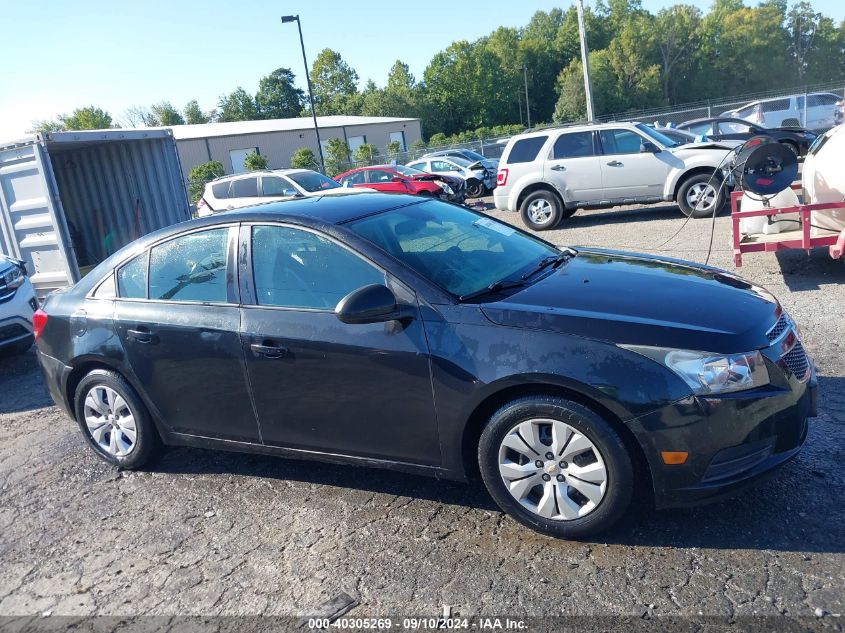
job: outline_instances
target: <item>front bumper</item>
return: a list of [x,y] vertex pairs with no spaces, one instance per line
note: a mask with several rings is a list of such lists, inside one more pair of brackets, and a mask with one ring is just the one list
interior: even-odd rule
[[34,290],[30,280],[26,279],[22,285],[17,288],[11,296],[6,296],[0,303],[0,349],[33,340],[32,327],[32,315],[38,306]]
[[[661,508],[686,506],[712,502],[735,495],[773,475],[777,468],[797,455],[806,439],[808,430],[808,418],[816,415],[817,382],[814,368],[811,363],[810,377],[803,382],[792,376],[762,388],[715,397],[691,397],[636,419],[635,424],[645,440],[644,445],[652,476],[656,507]],[[687,451],[687,461],[680,465],[663,464],[661,451]]]

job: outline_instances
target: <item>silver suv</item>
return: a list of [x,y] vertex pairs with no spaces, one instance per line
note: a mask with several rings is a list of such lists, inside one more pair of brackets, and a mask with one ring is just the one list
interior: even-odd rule
[[501,158],[494,195],[495,206],[499,209],[520,212],[526,225],[537,231],[551,229],[581,208],[677,201],[683,214],[694,217],[708,217],[723,206],[726,194],[720,167],[736,144],[711,142],[691,143],[677,142],[642,124],[623,122],[549,129],[518,135],[510,140]]

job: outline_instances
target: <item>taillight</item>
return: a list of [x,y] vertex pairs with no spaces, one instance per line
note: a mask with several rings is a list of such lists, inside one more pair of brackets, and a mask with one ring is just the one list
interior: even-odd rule
[[47,313],[40,309],[39,309],[34,312],[32,317],[33,333],[35,340],[37,341],[47,323],[48,317]]
[[497,177],[497,186],[502,186],[506,185],[508,177],[509,169],[503,168],[498,170]]
[[763,115],[762,109],[762,105],[758,104],[755,108],[754,113],[754,122],[761,124],[765,124],[765,119]]

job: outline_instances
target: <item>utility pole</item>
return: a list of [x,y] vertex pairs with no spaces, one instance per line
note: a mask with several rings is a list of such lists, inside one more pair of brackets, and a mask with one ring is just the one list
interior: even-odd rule
[[528,92],[527,73],[527,66],[523,65],[522,67],[524,79],[525,94],[526,104],[526,112],[527,128],[530,129],[531,127],[530,111],[529,104]]
[[282,23],[296,22],[298,28],[307,83],[310,106],[312,115],[319,154],[321,171],[325,174],[325,164],[321,142],[315,110],[314,101],[309,69],[307,61],[299,15],[281,16]]
[[586,101],[587,119],[592,122],[595,116],[593,104],[592,87],[590,75],[589,62],[588,55],[589,53],[584,22],[584,12],[582,0],[576,0],[579,33],[584,80]]

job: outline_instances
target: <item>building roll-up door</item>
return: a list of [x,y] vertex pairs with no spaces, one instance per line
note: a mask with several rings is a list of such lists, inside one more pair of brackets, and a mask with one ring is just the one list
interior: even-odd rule
[[68,231],[58,197],[52,170],[43,147],[36,139],[0,148],[0,252],[26,261],[29,274],[39,296],[43,296],[51,290],[71,285],[79,278],[76,261],[69,247]]

